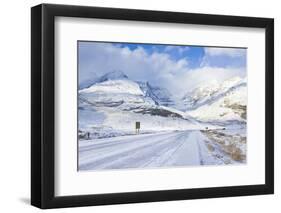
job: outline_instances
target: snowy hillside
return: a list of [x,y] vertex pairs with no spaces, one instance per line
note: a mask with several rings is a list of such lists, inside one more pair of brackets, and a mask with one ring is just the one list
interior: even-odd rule
[[189,100],[193,101],[188,102],[191,110],[187,110],[187,114],[198,119],[202,121],[235,121],[246,122],[247,91],[247,85],[245,79],[235,78],[224,82],[222,84],[212,87],[200,88],[196,89],[190,97]]
[[138,84],[132,81],[123,79],[124,80],[110,80],[99,83],[97,83],[90,87],[79,91],[79,98],[86,101],[96,107],[101,106],[106,107],[116,107],[121,106],[125,109],[133,109],[137,108],[141,106],[143,107],[148,106],[154,106],[155,102],[149,97],[145,96],[144,92],[140,88]]
[[246,80],[239,77],[235,77],[230,79],[229,79],[221,83],[218,83],[215,81],[208,82],[204,85],[197,88],[196,88],[190,92],[187,93],[182,99],[182,101],[185,107],[185,110],[190,110],[195,109],[201,106],[208,104],[208,105],[215,101],[224,96],[229,92],[241,86],[246,86]]

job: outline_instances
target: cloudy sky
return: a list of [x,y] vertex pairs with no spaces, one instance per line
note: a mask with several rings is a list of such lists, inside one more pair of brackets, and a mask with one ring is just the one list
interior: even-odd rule
[[107,73],[117,70],[124,72],[130,79],[138,81],[147,81],[153,85],[163,87],[167,89],[172,93],[180,96],[193,89],[209,82],[220,82],[235,76],[246,77],[246,49],[234,48],[219,48],[211,47],[189,46],[149,44],[110,43],[94,42],[89,42],[79,41],[78,44],[79,51],[78,52],[79,62],[78,66],[79,78],[79,85],[90,82]]

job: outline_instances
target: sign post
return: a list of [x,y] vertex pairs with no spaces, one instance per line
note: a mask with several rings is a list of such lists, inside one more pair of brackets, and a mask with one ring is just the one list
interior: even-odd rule
[[136,122],[136,134],[139,134],[140,128],[140,122]]

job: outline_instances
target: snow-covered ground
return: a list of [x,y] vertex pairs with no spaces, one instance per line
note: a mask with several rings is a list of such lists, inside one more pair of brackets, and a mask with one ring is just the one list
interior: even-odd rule
[[238,162],[242,163],[246,163],[246,154],[247,150],[246,137],[245,132],[247,131],[244,129],[233,129],[231,130],[201,130],[201,131],[208,139],[206,142],[209,149],[212,150],[212,154],[216,156],[217,156],[223,160],[225,164],[232,164],[238,161]]
[[124,136],[102,139],[88,140],[80,141],[79,146],[79,171],[90,170],[115,169],[138,168],[147,168],[185,166],[212,165],[229,164],[236,164],[243,163],[231,159],[231,156],[226,155],[220,147],[216,143],[211,141],[203,134],[198,130],[191,130],[187,131],[172,131],[150,134]]

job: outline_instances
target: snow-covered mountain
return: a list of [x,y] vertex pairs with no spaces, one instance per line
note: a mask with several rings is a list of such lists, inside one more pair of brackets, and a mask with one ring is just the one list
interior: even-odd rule
[[[128,79],[117,79],[115,80],[107,80],[93,85],[87,88],[83,89],[79,91],[79,97],[80,105],[78,106],[83,106],[83,103],[89,104],[95,107],[114,107],[120,110],[127,111],[144,114],[156,115],[166,117],[174,117],[183,118],[182,112],[176,110],[165,106],[165,104],[162,105],[165,99],[164,93],[160,95],[160,89],[158,88],[155,89],[148,84],[150,83],[145,83],[135,82]],[[157,95],[153,92],[157,91],[159,93]]]
[[184,105],[186,110],[196,109],[197,108],[206,104],[210,104],[210,103],[215,101],[226,94],[228,92],[240,86],[246,86],[246,80],[239,77],[235,77],[230,79],[229,79],[221,83],[214,82],[210,82],[207,84],[203,86],[196,88],[190,92],[186,93],[186,94],[182,99],[182,101]]
[[200,87],[187,94],[183,99],[188,114],[200,120],[205,121],[237,121],[246,122],[247,91],[247,86],[246,79],[236,77],[231,79],[227,80],[220,84],[209,84],[204,87]]
[[138,105],[150,105],[169,106],[173,105],[173,101],[171,99],[171,95],[167,89],[153,86],[148,82],[137,82],[129,80],[128,76],[121,71],[114,71],[106,74],[95,80],[96,82],[86,88],[80,89],[79,93],[81,98],[89,100],[92,104],[99,105],[114,105],[114,106],[123,104]]
[[141,89],[145,95],[145,96],[149,97],[158,105],[167,106],[171,106],[174,104],[171,98],[172,95],[170,93],[167,89],[154,86],[150,85],[149,82],[137,82],[139,85]]
[[98,128],[99,134],[109,128],[108,132],[113,133],[111,132],[122,130],[123,132],[126,130],[134,131],[134,126],[136,121],[140,121],[142,126],[142,130],[149,131],[177,130],[189,128],[190,129],[198,128],[198,125],[187,117],[185,117],[184,113],[175,109],[165,106],[170,102],[169,95],[170,95],[167,90],[152,86],[148,83],[136,82],[129,79],[120,73],[120,75],[111,74],[105,76],[98,82],[90,86],[90,87],[79,90],[79,124],[80,130],[85,129],[88,131]]

